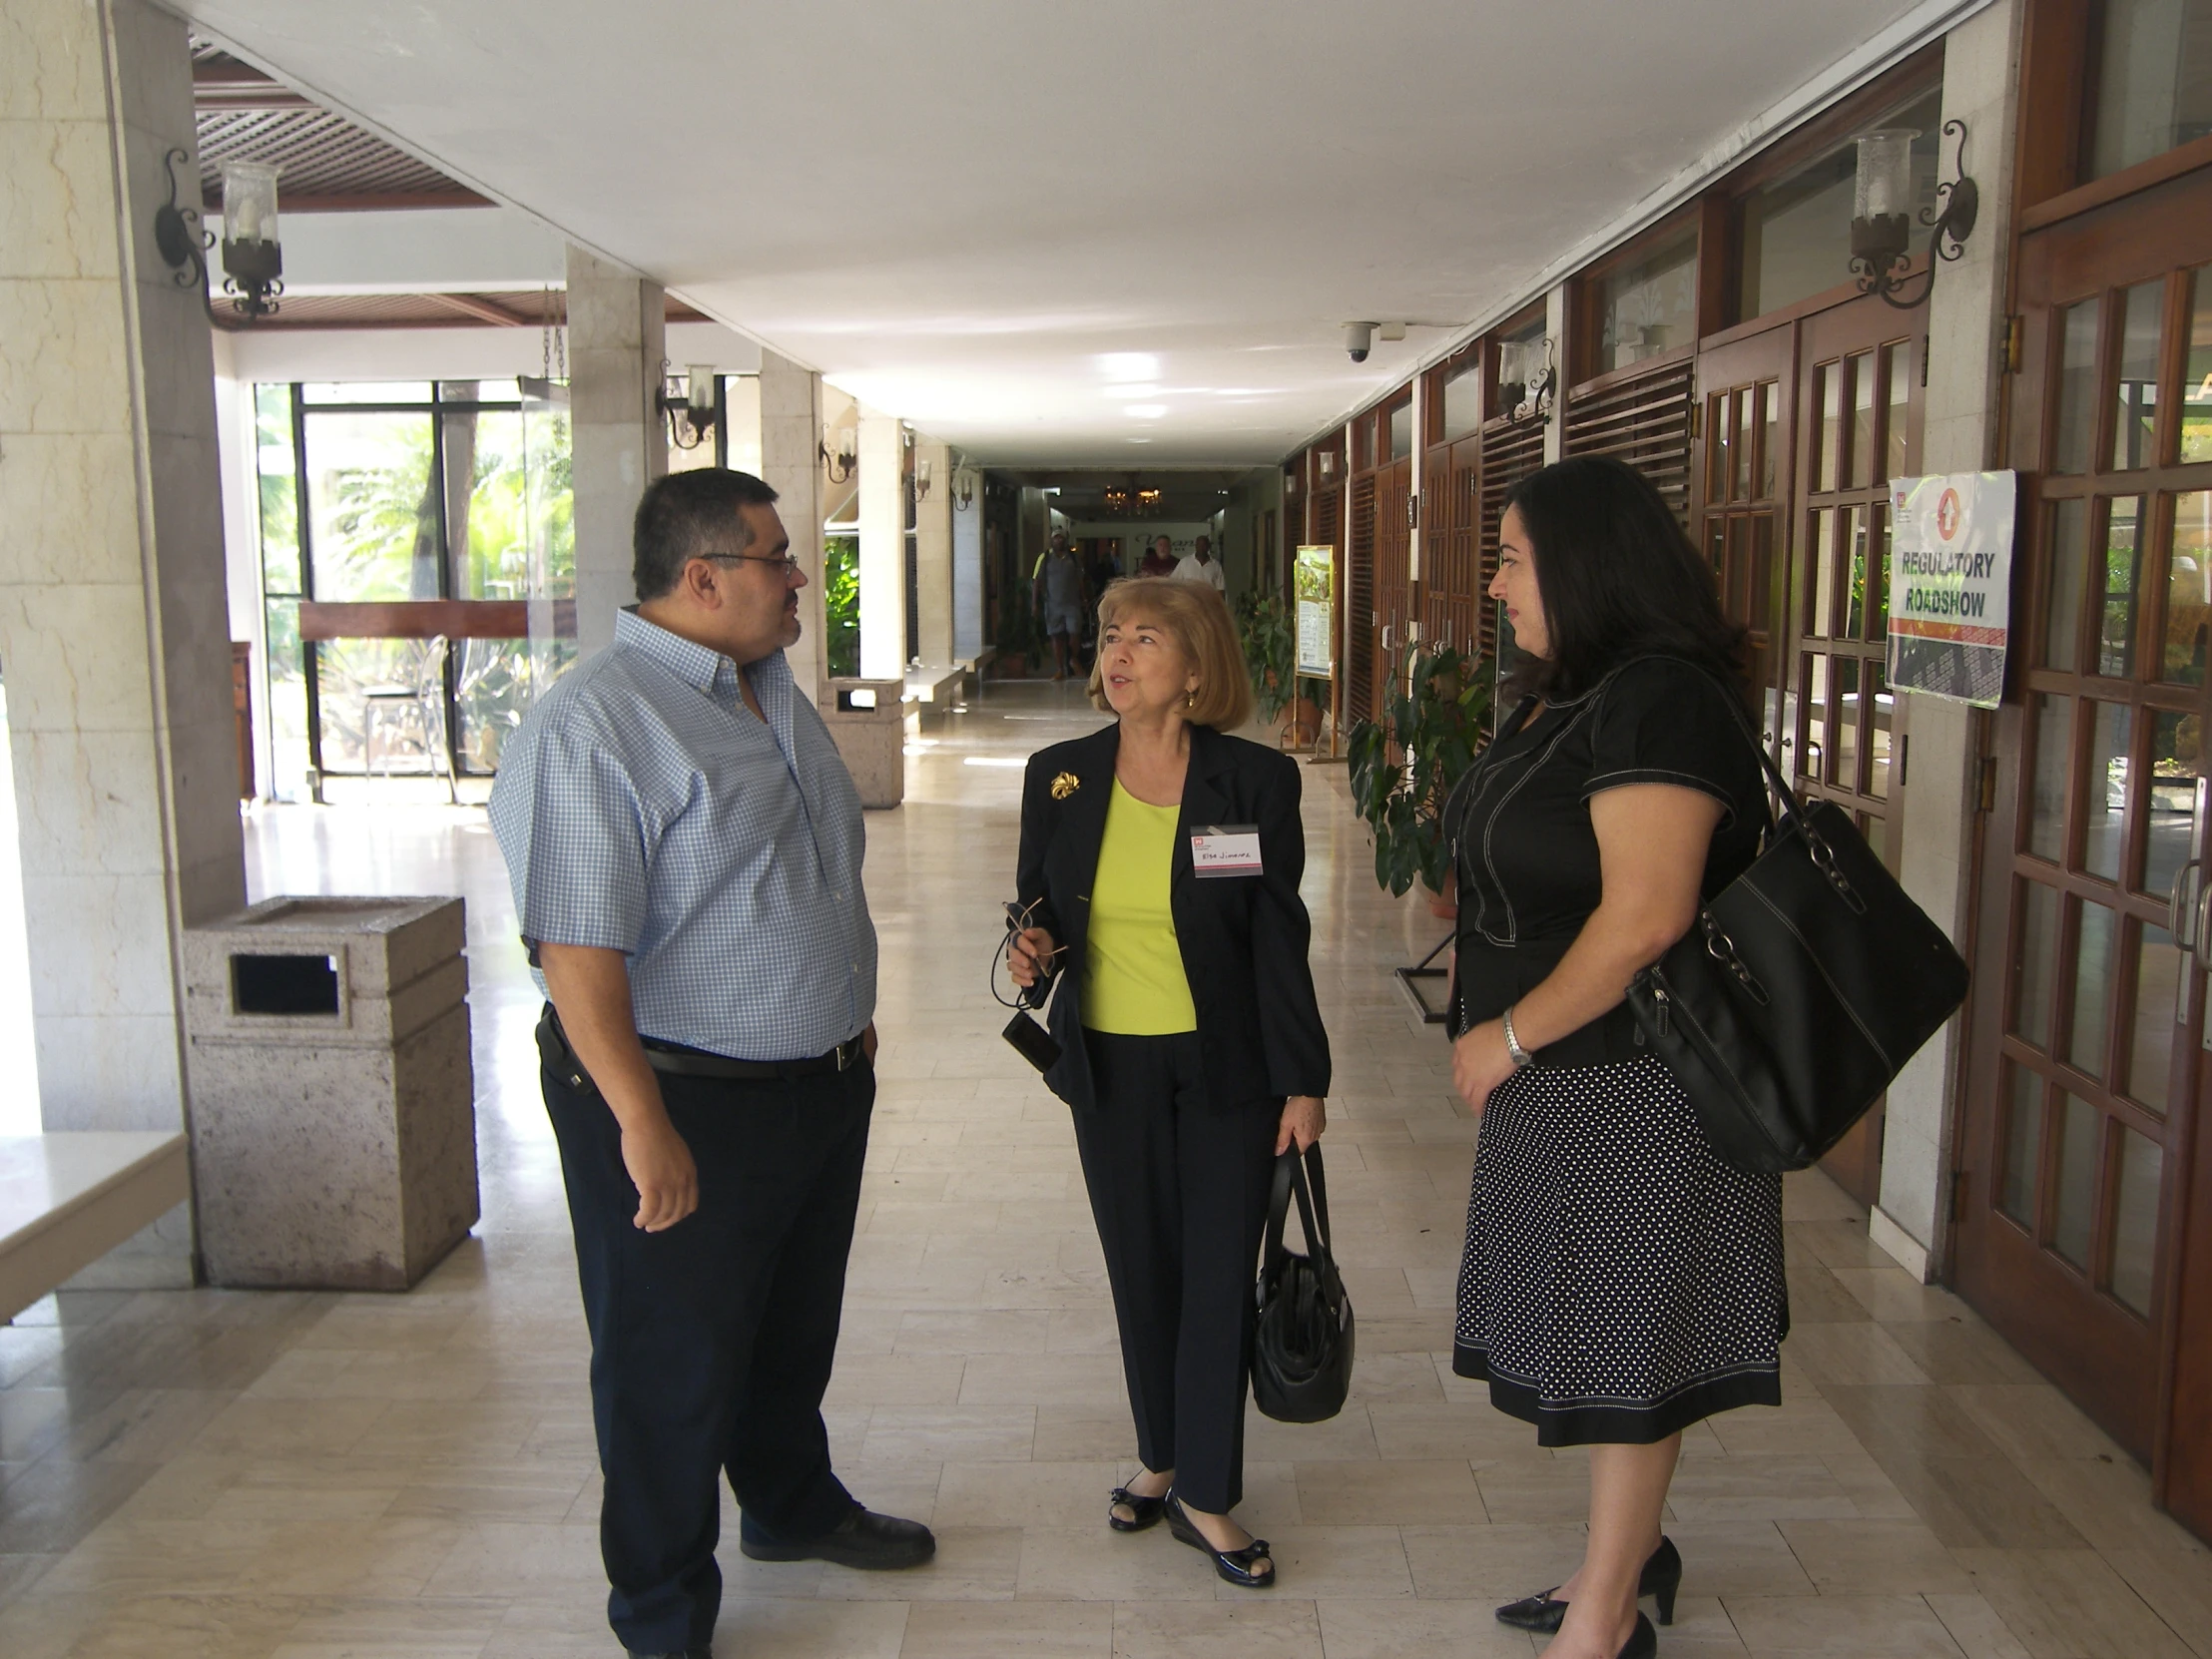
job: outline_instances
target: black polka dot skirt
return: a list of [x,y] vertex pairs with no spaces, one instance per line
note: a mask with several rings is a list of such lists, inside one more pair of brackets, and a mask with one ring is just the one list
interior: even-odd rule
[[1488,1381],[1494,1405],[1536,1425],[1541,1445],[1654,1442],[1701,1418],[1745,1404],[1780,1404],[1778,1347],[1788,1328],[1779,1176],[1738,1172],[1714,1156],[1686,1096],[1657,1058],[1597,1066],[1521,1069],[1492,1093],[1481,1122],[1458,1291],[1453,1369],[1461,1376]]

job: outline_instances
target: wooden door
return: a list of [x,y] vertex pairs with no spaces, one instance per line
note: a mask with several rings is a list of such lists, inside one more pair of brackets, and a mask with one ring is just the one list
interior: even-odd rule
[[1750,630],[1750,678],[1763,712],[1764,734],[1779,763],[1788,766],[1796,752],[1794,707],[1784,708],[1776,641],[1787,636],[1784,622],[1789,573],[1787,528],[1794,475],[1796,327],[1789,323],[1704,351],[1697,358],[1699,414],[1692,452],[1691,534],[1712,565],[1725,613]]
[[1346,601],[1344,615],[1343,709],[1346,722],[1373,718],[1377,708],[1376,691],[1380,671],[1376,644],[1379,628],[1376,537],[1377,521],[1377,479],[1371,471],[1352,480],[1348,542],[1345,561]]
[[1376,477],[1376,606],[1377,626],[1374,707],[1380,715],[1385,708],[1390,682],[1397,676],[1407,643],[1407,625],[1416,618],[1410,578],[1410,459],[1406,458],[1380,469]]
[[[1792,569],[1786,651],[1780,664],[1786,704],[1794,708],[1794,786],[1807,798],[1825,798],[1850,813],[1869,845],[1895,870],[1902,842],[1898,764],[1903,736],[1900,707],[1887,681],[1887,608],[1891,535],[1888,512],[1888,480],[1919,473],[1921,450],[1921,375],[1926,306],[1903,311],[1869,295],[1815,314],[1799,324]],[[1872,1207],[1879,1199],[1886,1110],[1879,1103],[1825,1159],[1822,1167],[1860,1202]]]
[[2135,1455],[2152,1461],[2164,1501],[2201,1531],[2212,1530],[2212,1437],[2203,1400],[2212,1383],[2212,1290],[2199,1110],[2204,1088],[2204,735],[2212,714],[2205,645],[2212,602],[2212,171],[2023,237],[2017,271],[2023,354],[2011,401],[2011,459],[2022,474],[2021,599],[2014,611],[2010,696],[1995,718],[1995,802],[1984,854],[1959,1170],[1955,1272],[1960,1292]]
[[1479,650],[1482,578],[1477,548],[1480,439],[1470,436],[1447,445],[1439,443],[1428,450],[1421,509],[1421,591],[1424,640],[1464,652]]
[[[1543,466],[1544,426],[1539,420],[1516,422],[1504,414],[1485,422],[1480,433],[1477,508],[1477,595],[1484,594],[1497,569],[1499,530],[1505,497],[1512,485]],[[1477,637],[1484,655],[1501,669],[1506,648],[1502,609],[1485,598],[1479,601]]]

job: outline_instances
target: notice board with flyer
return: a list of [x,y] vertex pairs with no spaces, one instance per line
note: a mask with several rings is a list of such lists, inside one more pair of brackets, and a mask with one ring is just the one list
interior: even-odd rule
[[1294,570],[1296,673],[1300,678],[1333,679],[1335,547],[1324,544],[1298,546]]
[[2009,634],[2009,604],[2017,493],[2016,473],[2003,471],[1897,478],[1890,482],[1892,540],[1888,621],[1889,679],[1892,688],[1992,708],[2000,702]]

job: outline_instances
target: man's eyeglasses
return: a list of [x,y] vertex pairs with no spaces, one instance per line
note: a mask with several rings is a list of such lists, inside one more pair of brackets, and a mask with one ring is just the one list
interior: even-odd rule
[[787,580],[801,570],[801,562],[796,556],[786,555],[782,556],[721,553],[704,553],[696,556],[716,562],[756,562],[781,566]]

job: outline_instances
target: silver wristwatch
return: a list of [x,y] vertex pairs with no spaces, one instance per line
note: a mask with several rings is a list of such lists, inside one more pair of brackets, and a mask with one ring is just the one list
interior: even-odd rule
[[1525,1068],[1533,1064],[1533,1056],[1521,1046],[1516,1036],[1513,1023],[1513,1009],[1509,1006],[1501,1015],[1501,1025],[1509,1056],[1515,1069]]

